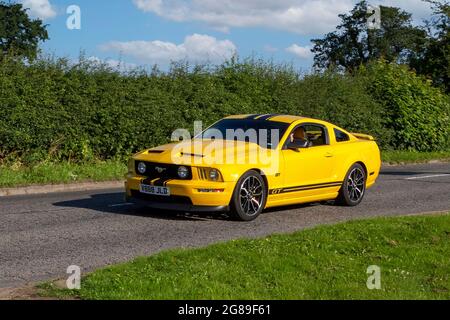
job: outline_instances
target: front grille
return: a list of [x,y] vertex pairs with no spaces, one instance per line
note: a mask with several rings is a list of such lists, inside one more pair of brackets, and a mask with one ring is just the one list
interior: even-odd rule
[[181,196],[167,196],[169,197],[161,196],[144,194],[138,191],[134,190],[131,191],[132,197],[133,197],[137,199],[161,203],[170,203],[183,204],[192,205],[192,201],[189,197]]
[[[178,175],[178,170],[179,166],[172,164],[164,164],[147,162],[143,161],[135,161],[135,172],[140,174],[138,170],[138,163],[143,162],[146,164],[146,172],[142,175],[146,177],[150,180],[159,178],[163,180],[176,179],[180,179]],[[189,170],[188,176],[185,180],[192,180],[192,168],[185,166]]]
[[204,168],[198,168],[198,175],[201,180],[208,180],[208,169]]

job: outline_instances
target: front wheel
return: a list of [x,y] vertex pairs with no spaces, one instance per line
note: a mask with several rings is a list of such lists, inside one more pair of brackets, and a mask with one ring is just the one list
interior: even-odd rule
[[348,172],[346,176],[338,197],[337,202],[342,205],[349,206],[356,206],[361,203],[364,197],[366,189],[366,174],[364,168],[359,164],[354,164]]
[[267,198],[267,192],[265,182],[261,175],[257,172],[252,170],[242,176],[237,183],[232,197],[231,206],[234,216],[240,220],[245,221],[251,221],[257,218],[263,210],[265,206]]

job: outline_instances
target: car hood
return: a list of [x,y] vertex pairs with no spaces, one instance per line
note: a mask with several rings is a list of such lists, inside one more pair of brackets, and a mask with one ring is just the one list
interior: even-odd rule
[[205,140],[195,139],[188,141],[168,144],[159,146],[139,153],[134,156],[134,160],[162,163],[166,163],[181,164],[195,166],[214,166],[224,164],[247,164],[262,156],[272,156],[275,150],[266,149],[261,147],[257,144],[248,142],[223,140]]

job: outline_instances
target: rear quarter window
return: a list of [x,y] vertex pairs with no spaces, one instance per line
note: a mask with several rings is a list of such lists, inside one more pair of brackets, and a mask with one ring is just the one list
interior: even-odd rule
[[349,135],[343,132],[342,131],[335,128],[334,131],[335,137],[337,142],[345,142],[350,140],[350,139]]

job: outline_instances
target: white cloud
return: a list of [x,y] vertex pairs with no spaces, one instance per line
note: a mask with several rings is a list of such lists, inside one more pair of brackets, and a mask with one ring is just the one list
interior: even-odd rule
[[176,0],[133,0],[135,4],[140,10],[153,13],[173,21],[198,21],[203,22],[216,29],[226,31],[233,27],[264,27],[301,34],[308,35],[332,31],[339,21],[338,14],[349,11],[353,5],[352,0],[252,0],[192,0],[188,1]]
[[[359,0],[235,0],[152,0],[132,0],[141,11],[150,12],[167,19],[180,22],[191,21],[197,21],[202,22],[218,30],[226,32],[232,27],[264,27],[291,32],[304,35],[317,35],[332,31],[339,22],[338,14],[348,13]],[[421,0],[370,0],[369,3],[375,5],[379,4],[400,7],[412,13],[416,22],[420,22],[424,18],[428,17],[430,12],[429,5]]]
[[302,59],[308,59],[312,57],[313,55],[313,53],[311,51],[312,46],[303,46],[303,47],[296,44],[294,44],[287,48],[286,47],[286,51],[293,54],[299,58]]
[[32,17],[36,17],[42,19],[47,19],[56,16],[56,12],[50,3],[49,0],[20,0],[20,3],[22,3],[24,8],[28,8],[29,9],[29,13]]
[[187,60],[191,62],[220,62],[230,58],[236,53],[236,47],[230,40],[218,40],[212,36],[195,34],[186,37],[183,43],[178,44],[156,40],[154,41],[147,41],[111,42],[100,46],[101,50],[119,52],[123,55],[133,57],[142,62],[151,63],[165,64],[171,61],[183,60]]

